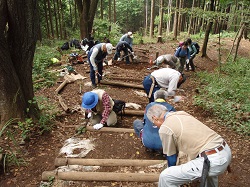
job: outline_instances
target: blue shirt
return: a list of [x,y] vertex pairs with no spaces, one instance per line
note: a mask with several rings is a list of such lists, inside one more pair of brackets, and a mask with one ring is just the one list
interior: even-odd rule
[[147,118],[146,114],[148,109],[152,106],[156,104],[160,104],[164,106],[169,110],[167,111],[176,111],[174,107],[166,102],[150,102],[146,107],[144,117],[144,126],[142,136],[142,143],[143,143],[145,147],[150,148],[148,149],[161,150],[162,148],[162,146],[161,139],[160,139],[158,131],[159,131],[159,128],[155,126],[153,126],[153,123]]
[[188,58],[186,59],[190,59],[190,53],[188,49],[188,48],[184,50],[182,47],[179,47],[176,51],[174,56],[179,57],[183,57],[181,58],[186,57]]

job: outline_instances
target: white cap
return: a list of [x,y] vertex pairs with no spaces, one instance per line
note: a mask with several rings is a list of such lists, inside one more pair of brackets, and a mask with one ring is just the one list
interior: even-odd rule
[[131,31],[130,30],[127,34],[132,38],[133,36]]
[[159,56],[156,60],[156,64],[157,66],[161,64],[164,60],[163,56]]
[[112,51],[113,47],[111,43],[107,43],[106,46],[107,52],[108,54],[112,54]]

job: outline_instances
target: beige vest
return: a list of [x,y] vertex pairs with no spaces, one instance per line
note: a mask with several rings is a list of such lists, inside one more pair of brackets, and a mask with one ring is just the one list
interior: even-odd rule
[[[97,90],[93,90],[90,92],[96,93],[98,96],[98,102],[96,106],[97,113],[98,112],[102,112],[103,110],[103,108],[102,97],[105,92],[106,91],[99,89],[95,89]],[[110,100],[111,110],[113,109],[114,103],[113,99],[109,96]]]
[[170,148],[171,146],[165,149],[168,152],[165,154],[172,155],[177,149],[177,153],[180,151],[186,153],[190,159],[196,158],[198,154],[206,150],[215,148],[220,145],[223,140],[220,135],[192,116],[187,113],[183,111],[179,111],[172,113],[168,114],[164,122],[160,128],[159,133],[170,137],[173,136],[176,150]]

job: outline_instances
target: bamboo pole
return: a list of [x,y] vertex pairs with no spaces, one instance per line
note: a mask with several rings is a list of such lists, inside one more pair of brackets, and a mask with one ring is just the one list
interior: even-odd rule
[[73,165],[95,166],[133,166],[135,167],[140,166],[142,167],[155,165],[159,164],[166,163],[166,160],[148,160],[130,159],[93,159],[75,158],[56,158],[55,161],[55,165],[56,167],[60,166]]
[[42,180],[45,181],[49,180],[50,177],[54,177],[61,180],[72,181],[115,181],[134,182],[145,182],[143,183],[152,182],[157,182],[159,177],[159,173],[124,173],[104,172],[59,172],[57,173],[49,171],[46,171],[42,173]]

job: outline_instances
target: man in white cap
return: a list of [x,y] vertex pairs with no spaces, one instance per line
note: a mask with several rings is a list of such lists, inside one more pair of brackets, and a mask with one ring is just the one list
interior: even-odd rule
[[127,42],[130,46],[132,49],[133,41],[133,35],[131,31],[129,31],[129,32],[125,34],[121,37],[119,41],[123,41]]
[[91,119],[90,120],[95,130],[96,129],[97,130],[101,128],[106,124],[108,126],[114,126],[117,122],[117,116],[115,112],[113,110],[114,102],[112,98],[103,90],[99,89],[96,89],[89,92],[84,93],[82,97],[82,102],[81,106],[86,109],[86,116]]
[[99,43],[101,44],[96,44],[96,45],[92,47],[88,53],[88,61],[90,65],[90,78],[92,83],[92,87],[94,88],[97,86],[95,78],[96,75],[98,79],[98,82],[99,84],[101,79],[102,81],[103,67],[103,62],[107,55],[108,54],[112,54],[112,51],[113,47],[111,43]]
[[179,71],[180,64],[180,60],[176,57],[175,56],[170,54],[165,54],[167,55],[162,55],[157,58],[154,62],[154,64],[156,64],[158,66],[166,64],[167,65],[171,68],[176,70]]

